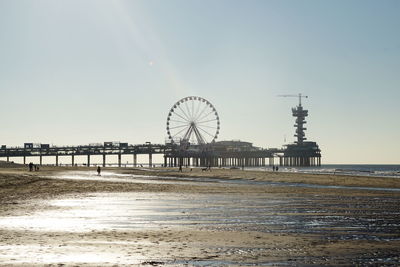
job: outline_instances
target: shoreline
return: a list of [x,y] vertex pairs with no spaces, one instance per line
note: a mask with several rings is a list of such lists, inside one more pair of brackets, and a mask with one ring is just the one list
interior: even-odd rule
[[[321,172],[323,173],[313,172],[303,172],[287,171],[284,166],[278,171],[272,171],[268,168],[248,169],[243,170],[239,169],[235,169],[214,167],[211,171],[201,171],[201,167],[183,167],[182,172],[179,172],[177,167],[158,167],[154,168],[138,167],[102,167],[102,171],[111,171],[124,174],[143,175],[165,176],[170,177],[201,177],[225,179],[246,179],[258,181],[298,183],[321,185],[369,187],[392,188],[400,188],[400,177],[382,176],[376,176],[357,174]],[[39,171],[28,172],[27,167],[21,164],[10,164],[2,167],[0,163],[0,174],[8,172],[28,173],[33,175],[46,176],[50,173],[56,173],[66,171],[95,171],[97,167],[89,167],[81,166],[77,167],[67,166],[49,166],[43,165]]]
[[[214,180],[238,181],[240,180],[258,182],[265,182],[264,186],[271,188],[267,183],[278,183],[273,187],[282,187],[291,191],[291,184],[297,184],[324,186],[340,186],[347,187],[346,190],[353,191],[358,191],[357,187],[391,189],[400,189],[400,179],[396,178],[360,176],[335,175],[282,172],[244,170],[215,168],[210,171],[203,171],[199,168],[193,168],[192,172],[189,168],[183,168],[182,173],[176,168],[111,168],[102,168],[103,173],[107,172],[118,173],[124,175],[143,176],[147,176],[175,178],[184,178],[199,179],[206,178],[211,181]],[[14,187],[16,190],[19,183],[42,183],[45,181],[56,184],[58,183],[85,184],[95,183],[114,184],[118,187],[116,181],[72,181],[68,179],[61,179],[53,180],[52,176],[60,175],[64,173],[73,172],[91,173],[96,174],[96,167],[50,167],[44,166],[38,171],[29,172],[26,168],[22,167],[10,168],[0,168],[0,192],[5,189]],[[339,188],[316,188],[313,190],[342,190]],[[253,187],[257,187],[257,184],[247,186]],[[9,181],[6,180],[9,176]]]
[[372,187],[389,188],[400,188],[400,179],[392,177],[383,177],[335,174],[310,173],[275,171],[248,170],[230,169],[214,168],[210,171],[201,171],[201,169],[192,169],[195,171],[190,171],[190,168],[183,168],[183,172],[179,172],[176,168],[157,168],[157,170],[149,169],[142,170],[137,168],[120,168],[119,171],[123,173],[132,174],[140,174],[144,175],[150,173],[156,176],[179,177],[201,177],[225,179],[245,179],[257,181],[261,181],[289,183],[299,183],[320,185],[347,186]]

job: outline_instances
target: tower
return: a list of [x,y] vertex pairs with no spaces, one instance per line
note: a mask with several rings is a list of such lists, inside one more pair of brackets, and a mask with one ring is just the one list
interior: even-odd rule
[[303,126],[307,123],[305,119],[308,115],[308,110],[303,109],[301,102],[301,98],[306,98],[308,97],[301,94],[296,95],[279,95],[282,97],[299,97],[299,105],[292,109],[292,115],[296,118],[294,126],[296,129],[294,137],[297,139],[293,144],[288,144],[284,146],[286,147],[283,151],[283,156],[280,160],[280,166],[299,166],[303,167],[314,166],[321,166],[321,151],[317,143],[310,141],[306,141],[305,132],[306,128]]
[[302,145],[305,140],[306,140],[305,133],[304,131],[308,128],[303,127],[306,122],[305,118],[308,116],[308,110],[303,109],[302,105],[301,104],[301,99],[299,103],[298,107],[292,108],[292,115],[297,118],[296,119],[296,123],[294,126],[296,129],[294,137],[298,138],[297,139],[296,144],[301,145]]

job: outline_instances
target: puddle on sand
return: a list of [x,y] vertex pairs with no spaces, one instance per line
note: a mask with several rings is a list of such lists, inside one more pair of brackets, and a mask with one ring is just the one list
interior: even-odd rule
[[[49,176],[50,178],[57,179],[81,180],[92,181],[118,182],[125,183],[133,183],[156,184],[182,184],[182,183],[194,185],[199,185],[199,182],[203,182],[200,180],[190,179],[182,179],[169,177],[165,177],[146,175],[122,174],[111,172],[102,172],[100,176],[93,172],[83,171],[69,171],[71,172],[62,173],[58,175],[54,176]],[[207,182],[213,182],[212,180]]]

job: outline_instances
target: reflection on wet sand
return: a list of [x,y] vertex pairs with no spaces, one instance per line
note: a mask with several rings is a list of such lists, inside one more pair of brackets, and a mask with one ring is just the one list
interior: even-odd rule
[[[400,222],[394,215],[398,214],[397,199],[380,199],[380,202],[370,202],[368,198],[358,197],[343,198],[316,196],[311,199],[299,197],[293,198],[281,198],[266,196],[260,196],[229,194],[224,195],[206,194],[193,195],[165,193],[101,193],[79,198],[59,199],[48,202],[49,209],[26,216],[0,217],[0,224],[2,228],[42,231],[71,231],[80,232],[96,230],[137,230],[145,228],[175,227],[179,228],[186,227],[201,229],[214,229],[230,231],[243,231],[247,230],[271,233],[290,233],[321,234],[330,239],[375,240],[400,240],[399,231]],[[386,211],[381,210],[382,204],[393,208]],[[348,213],[349,209],[357,210],[352,214]],[[375,215],[388,217],[383,220]]]
[[168,177],[145,175],[123,174],[109,172],[105,172],[100,176],[93,173],[79,171],[81,172],[70,172],[66,174],[55,176],[52,178],[79,180],[87,180],[115,182],[119,182],[155,184],[176,184],[185,183],[195,185],[199,185],[199,183],[213,183],[214,187],[218,183],[234,185],[259,185],[278,186],[303,187],[310,188],[333,189],[365,190],[400,192],[400,188],[375,187],[359,186],[322,185],[316,184],[285,182],[257,181],[246,179],[238,179],[230,180],[218,178],[196,177]]
[[[189,184],[194,187],[193,192],[139,192],[93,193],[49,200],[36,200],[30,204],[44,208],[30,214],[0,217],[0,232],[5,238],[0,244],[0,262],[7,264],[45,264],[49,263],[109,265],[120,264],[217,266],[224,265],[293,265],[297,265],[376,264],[394,264],[399,261],[397,245],[400,241],[399,195],[382,193],[371,196],[367,193],[347,194],[307,194],[299,192],[287,194],[253,193],[247,189],[241,192],[243,186],[279,186],[254,181],[236,180],[223,182],[217,179],[172,178],[125,174],[105,173],[99,176],[86,172],[72,172],[53,177],[59,179],[110,181],[121,183],[132,183]],[[195,187],[203,184],[220,188],[235,186],[235,192],[227,193],[197,193]]]

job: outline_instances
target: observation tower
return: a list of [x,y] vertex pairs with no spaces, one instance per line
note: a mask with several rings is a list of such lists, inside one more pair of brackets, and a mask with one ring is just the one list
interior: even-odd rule
[[301,100],[302,96],[307,98],[307,96],[303,96],[299,93],[299,104],[296,108],[292,108],[292,113],[293,115],[296,119],[294,127],[296,127],[296,134],[293,136],[297,138],[296,144],[298,145],[302,145],[307,138],[305,136],[305,132],[304,132],[307,128],[304,127],[304,124],[306,124],[306,120],[305,119],[308,115],[308,110],[303,109],[303,107],[301,104]]
[[308,110],[304,109],[301,102],[301,98],[308,98],[308,96],[302,95],[301,93],[297,95],[279,95],[282,97],[299,97],[299,105],[292,109],[292,115],[296,118],[294,126],[296,129],[294,137],[297,139],[293,144],[287,144],[282,157],[280,157],[280,166],[299,166],[303,167],[316,166],[321,166],[321,156],[319,147],[316,142],[306,141],[305,132],[306,129],[305,124],[307,123],[305,119],[308,115]]

